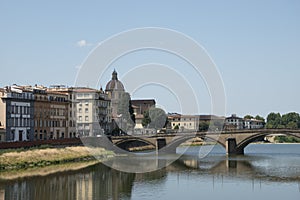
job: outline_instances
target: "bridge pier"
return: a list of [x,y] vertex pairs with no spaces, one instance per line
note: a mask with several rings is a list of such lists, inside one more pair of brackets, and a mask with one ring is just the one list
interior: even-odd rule
[[241,149],[237,148],[236,139],[237,138],[227,138],[226,143],[226,154],[229,155],[243,155],[244,153],[244,149]]
[[[167,142],[166,138],[157,138],[156,143],[156,151],[158,155],[158,153],[161,154],[176,154],[176,147],[178,146],[170,145],[172,146],[167,146]],[[167,148],[164,148],[165,147]]]
[[166,146],[166,139],[164,138],[157,138],[156,143],[156,150],[158,153],[158,149],[159,150]]

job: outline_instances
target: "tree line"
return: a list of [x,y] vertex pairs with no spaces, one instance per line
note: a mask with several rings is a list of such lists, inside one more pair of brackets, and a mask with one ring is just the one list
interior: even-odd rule
[[[270,129],[285,129],[283,128],[292,129],[296,129],[300,128],[300,116],[298,113],[294,112],[290,112],[282,115],[279,113],[272,112],[270,113],[269,113],[266,119],[259,115],[253,116],[248,114],[243,117],[245,119],[254,119],[263,121],[263,122],[265,126],[263,127]],[[218,127],[220,131],[222,129],[221,124],[222,123],[213,121],[211,122],[200,122],[199,125],[199,131],[207,131],[209,128],[214,129],[214,127]]]
[[287,113],[282,115],[280,113],[276,113],[272,112],[267,117],[267,122],[265,126],[265,128],[272,128],[283,129],[281,128],[295,129],[300,128],[300,116],[298,113],[294,112]]

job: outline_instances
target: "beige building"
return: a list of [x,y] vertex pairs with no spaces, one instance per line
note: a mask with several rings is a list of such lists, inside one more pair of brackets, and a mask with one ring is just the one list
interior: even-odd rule
[[107,133],[111,131],[111,115],[110,102],[107,96],[102,89],[98,90],[90,88],[76,88],[76,119],[77,129],[80,136],[94,136],[101,135]]
[[47,93],[50,105],[50,134],[49,138],[52,139],[56,139],[65,138],[67,137],[68,129],[67,123],[68,119],[68,108],[69,104],[67,95],[59,92],[53,91],[47,91]]
[[210,128],[213,130],[221,130],[223,127],[223,125],[225,117],[221,117],[213,115],[183,115],[176,113],[172,113],[168,114],[169,128],[173,129],[177,129],[180,131],[199,131],[199,123],[204,122],[211,126]]
[[172,114],[168,116],[169,123],[171,124],[171,128],[173,129],[177,129],[180,131],[197,131],[199,127],[199,116],[197,115],[183,115],[179,114],[175,113],[177,114]]
[[112,74],[112,78],[107,84],[105,89],[105,93],[109,96],[108,97],[111,101],[111,108],[112,116],[114,119],[117,118],[118,112],[118,107],[123,94],[125,91],[124,87],[121,81],[118,80],[117,72],[114,70]]
[[47,89],[48,91],[52,91],[61,93],[67,96],[68,105],[68,109],[67,113],[68,117],[68,122],[67,120],[66,124],[68,128],[68,132],[66,135],[67,138],[71,138],[76,137],[78,136],[76,126],[77,115],[76,114],[76,88],[72,87],[68,87],[59,85],[54,85]]

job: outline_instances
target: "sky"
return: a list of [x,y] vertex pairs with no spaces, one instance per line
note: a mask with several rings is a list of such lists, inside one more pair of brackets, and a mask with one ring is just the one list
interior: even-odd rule
[[[29,85],[40,84],[47,86],[55,84],[61,84],[71,86],[75,84],[77,75],[86,59],[99,43],[114,35],[127,30],[146,27],[160,27],[174,30],[189,36],[203,47],[216,65],[223,82],[226,98],[226,109],[224,115],[235,113],[241,116],[248,114],[265,116],[271,112],[287,113],[292,111],[300,112],[300,36],[300,1],[295,0],[229,1],[111,1],[9,1],[0,0],[0,87],[12,84]],[[195,77],[190,65],[175,56],[165,52],[146,50],[139,52],[134,52],[117,60],[109,66],[97,86],[86,84],[90,87],[104,87],[111,77],[112,70],[116,69],[121,80],[133,67],[149,63],[161,63],[173,67],[178,73],[183,75],[197,93],[197,99],[200,109],[189,114],[211,114],[211,97],[203,78]],[[180,103],[172,91],[157,84],[142,86],[131,94],[132,98],[155,98],[159,106],[170,112],[181,112]],[[140,76],[147,76],[143,71]],[[165,74],[166,79],[171,78]]]

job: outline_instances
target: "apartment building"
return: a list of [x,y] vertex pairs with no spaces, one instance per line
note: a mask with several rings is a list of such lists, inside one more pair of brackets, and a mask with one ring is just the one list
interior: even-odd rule
[[77,104],[76,97],[76,88],[72,87],[67,87],[63,85],[53,85],[48,88],[47,87],[47,91],[51,91],[61,93],[65,95],[66,95],[67,100],[69,105],[68,104],[68,109],[67,113],[68,117],[68,121],[66,123],[68,128],[68,132],[65,136],[66,138],[70,138],[77,137],[78,135],[76,127],[76,122],[77,118],[76,111],[76,102]]
[[13,85],[9,86],[0,89],[0,120],[2,129],[5,130],[5,141],[26,141],[34,139],[34,124],[33,120],[34,116],[34,105],[33,107],[34,100],[34,96],[32,90],[24,86]]
[[53,91],[47,91],[47,94],[50,106],[50,133],[49,138],[52,139],[56,139],[67,138],[68,128],[67,124],[68,118],[68,110],[69,104],[67,95],[59,92]]
[[111,110],[110,101],[107,96],[102,89],[98,90],[90,88],[76,88],[76,113],[77,117],[76,122],[77,126],[77,130],[80,136],[95,136],[104,134],[111,131]]

